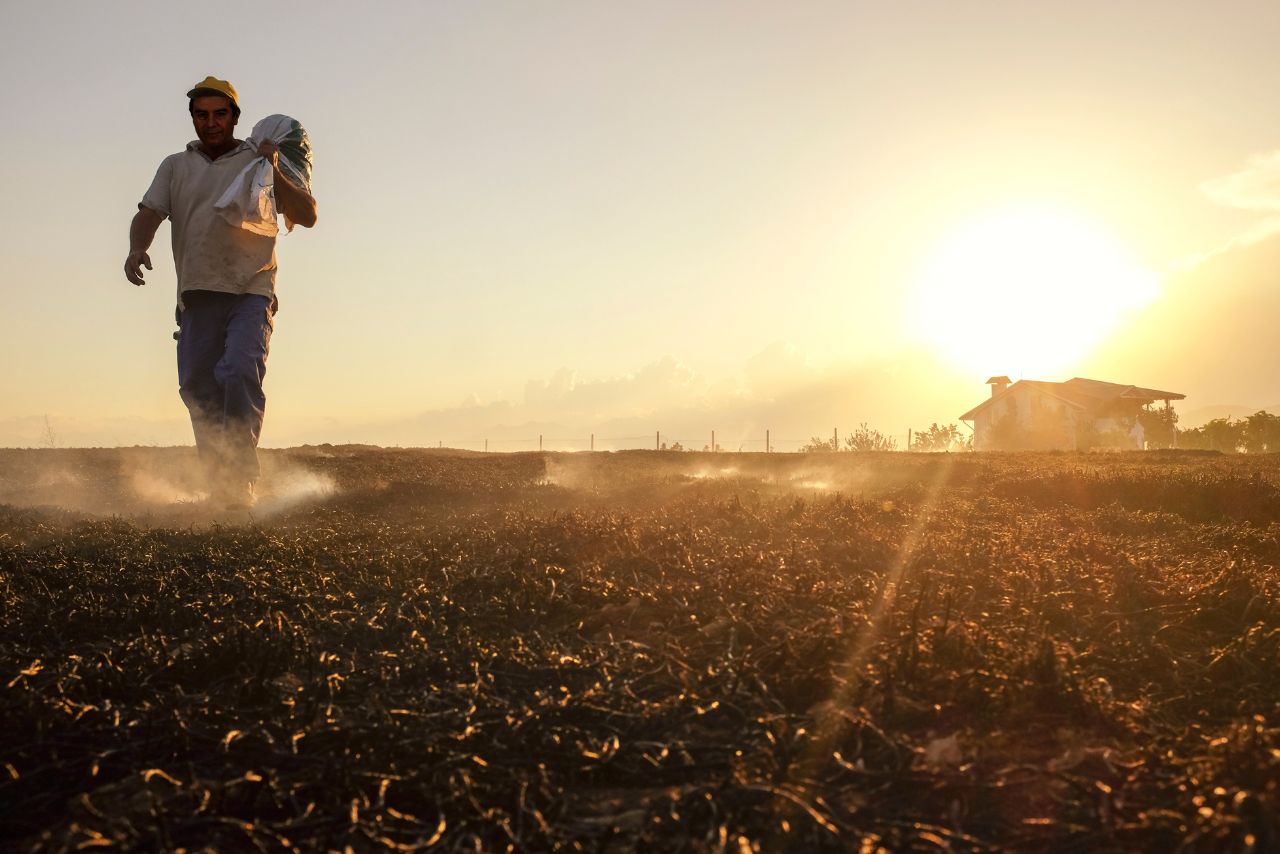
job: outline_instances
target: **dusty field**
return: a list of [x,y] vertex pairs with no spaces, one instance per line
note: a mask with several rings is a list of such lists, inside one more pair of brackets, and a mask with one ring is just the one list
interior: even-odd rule
[[251,518],[223,518],[202,510],[188,450],[0,451],[0,847],[64,850],[112,842],[135,848],[314,849],[809,851],[832,850],[1277,850],[1280,844],[1280,469],[1276,458],[1195,454],[954,456],[661,454],[501,455],[322,447],[267,453],[263,502]]

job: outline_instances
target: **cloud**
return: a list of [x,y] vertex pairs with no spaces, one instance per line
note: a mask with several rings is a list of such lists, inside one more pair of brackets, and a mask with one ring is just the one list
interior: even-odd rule
[[1237,250],[1246,248],[1266,240],[1280,232],[1280,217],[1270,217],[1255,223],[1216,248],[1179,259],[1172,266],[1174,273],[1198,266],[1218,256]]
[[1251,156],[1245,167],[1235,173],[1206,181],[1200,185],[1201,191],[1213,202],[1223,206],[1256,211],[1280,211],[1280,150]]
[[191,443],[190,422],[184,417],[164,419],[150,419],[138,417],[108,417],[94,418],[52,413],[47,416],[35,415],[0,418],[0,447],[113,447],[139,444],[144,445],[171,446]]
[[[479,450],[537,450],[540,435],[547,450],[585,449],[594,433],[597,449],[652,447],[657,431],[665,441],[697,449],[709,444],[712,429],[724,449],[762,450],[766,431],[778,450],[794,450],[814,436],[830,437],[833,427],[845,434],[864,422],[905,442],[906,428],[926,428],[930,422],[950,423],[987,393],[974,377],[958,375],[924,352],[904,352],[857,364],[843,363],[816,365],[802,350],[785,342],[774,342],[745,359],[738,374],[710,379],[669,355],[643,364],[630,373],[611,377],[587,377],[566,366],[546,377],[527,380],[520,399],[483,402],[473,394],[453,406],[373,420],[357,421],[341,410],[325,418],[289,419],[268,415],[263,441],[269,446],[358,443],[428,447],[438,445]],[[104,419],[70,419],[52,417],[58,446],[153,444],[191,444],[189,428],[184,419],[161,423]],[[43,444],[44,417],[0,420],[0,444],[38,446]]]
[[[1210,201],[1219,206],[1260,213],[1280,213],[1280,150],[1250,156],[1243,169],[1230,174],[1202,182],[1198,188]],[[1217,247],[1176,261],[1173,266],[1175,270],[1184,270],[1201,264],[1214,257],[1264,241],[1280,232],[1280,217],[1270,216],[1255,223]]]
[[772,343],[748,359],[744,367],[746,387],[754,395],[767,398],[775,396],[781,391],[813,380],[815,372],[805,355],[789,342],[778,341]]
[[659,430],[663,441],[698,449],[708,444],[713,429],[722,448],[761,450],[767,430],[776,448],[790,451],[817,435],[830,436],[833,427],[846,433],[864,422],[905,439],[906,427],[924,428],[931,422],[951,423],[987,393],[974,377],[962,376],[922,352],[906,352],[863,363],[816,366],[795,346],[777,341],[745,360],[739,378],[714,382],[668,355],[621,376],[583,379],[577,370],[561,368],[548,377],[527,381],[522,399],[437,409],[377,422],[302,432],[274,431],[273,444],[368,442],[387,445],[448,446],[492,450],[536,450],[541,435],[547,450],[585,449],[594,433],[597,448],[651,447]]
[[565,368],[558,369],[549,379],[527,381],[524,392],[524,407],[532,417],[583,418],[598,420],[624,414],[640,415],[673,400],[686,401],[696,400],[705,394],[707,384],[690,369],[669,355],[630,374],[619,377],[579,381],[576,371]]

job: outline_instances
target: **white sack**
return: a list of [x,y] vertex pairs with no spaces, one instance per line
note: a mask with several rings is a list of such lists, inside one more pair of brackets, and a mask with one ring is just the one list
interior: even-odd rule
[[[268,159],[259,156],[249,163],[236,177],[215,204],[215,209],[231,225],[265,236],[274,237],[279,231],[273,178],[274,172]],[[278,144],[300,129],[300,124],[288,116],[277,114],[264,118],[255,125],[246,141],[255,149],[264,141],[272,141]],[[296,166],[288,170],[306,192],[310,192],[310,162],[303,169]],[[290,165],[280,156],[281,166]],[[286,224],[291,229],[293,224],[286,218]]]

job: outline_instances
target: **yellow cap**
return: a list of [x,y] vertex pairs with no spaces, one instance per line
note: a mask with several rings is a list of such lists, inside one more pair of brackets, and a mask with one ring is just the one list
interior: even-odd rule
[[187,94],[190,99],[201,95],[218,94],[226,96],[238,107],[238,98],[235,88],[229,81],[216,78],[212,76],[208,76],[202,81],[196,84]]

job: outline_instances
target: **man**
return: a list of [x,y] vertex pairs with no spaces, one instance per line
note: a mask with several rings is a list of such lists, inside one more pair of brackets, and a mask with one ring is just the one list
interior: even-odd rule
[[178,368],[180,395],[190,412],[197,449],[211,476],[211,500],[232,509],[252,506],[254,484],[260,474],[256,451],[266,401],[262,386],[277,300],[275,296],[276,263],[274,239],[229,224],[215,211],[214,204],[235,178],[254,158],[265,157],[273,164],[276,205],[291,221],[310,228],[317,220],[316,199],[280,171],[276,144],[267,140],[254,146],[233,136],[240,112],[236,90],[229,82],[209,76],[186,93],[197,138],[181,152],[164,158],[132,221],[129,234],[130,248],[124,267],[126,278],[137,286],[145,284],[141,267],[152,270],[148,250],[161,223],[170,218],[178,294]]

